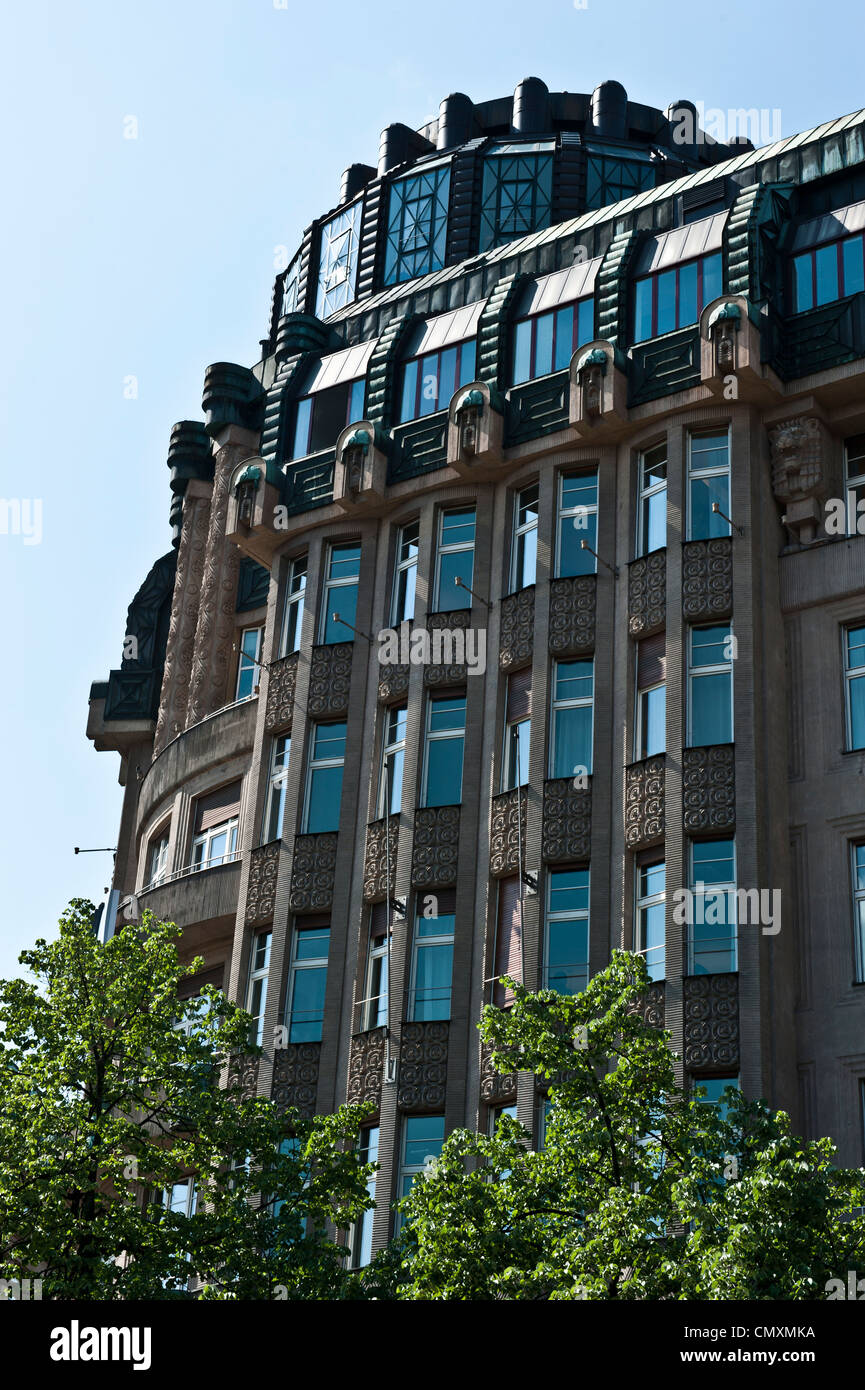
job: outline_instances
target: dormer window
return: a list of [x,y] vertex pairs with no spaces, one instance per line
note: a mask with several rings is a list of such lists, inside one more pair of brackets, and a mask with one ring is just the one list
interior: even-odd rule
[[484,166],[480,235],[478,248],[481,252],[516,238],[548,227],[551,219],[554,141],[543,142],[505,143],[493,145],[485,157]]
[[798,229],[793,239],[790,294],[790,313],[800,313],[842,299],[865,290],[865,264],[863,260],[863,231],[853,229],[865,226],[865,202],[824,215],[805,224]]
[[635,270],[634,342],[639,343],[697,323],[703,308],[723,293],[723,275],[722,242],[727,213],[722,212],[650,239],[640,253]]
[[316,314],[320,318],[326,318],[352,301],[355,296],[362,204],[361,199],[322,225],[321,234]]
[[292,447],[289,458],[297,459],[335,446],[338,435],[348,425],[364,418],[365,401],[366,369],[376,343],[372,341],[323,357],[312,368],[305,381],[296,407]]
[[402,370],[399,419],[401,424],[447,408],[454,393],[462,386],[474,380],[476,373],[476,334],[483,301],[446,314],[439,315],[420,324],[411,333]]
[[592,293],[600,259],[594,259],[538,279],[527,286],[518,305],[514,326],[512,383],[516,385],[567,368],[575,350],[594,339],[594,301]]
[[440,269],[444,265],[450,183],[450,162],[446,161],[425,167],[423,171],[395,181],[390,187],[385,258],[384,284],[391,285]]

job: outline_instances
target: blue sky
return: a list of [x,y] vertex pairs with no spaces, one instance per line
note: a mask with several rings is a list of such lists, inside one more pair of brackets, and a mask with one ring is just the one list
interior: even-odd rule
[[[683,97],[711,108],[777,108],[785,136],[862,106],[860,10],[847,0],[727,0],[719,6],[638,0],[531,0],[439,0],[436,4],[286,0],[82,0],[76,4],[7,5],[2,23],[4,75],[1,91],[5,212],[0,223],[3,277],[0,497],[42,500],[42,541],[0,534],[3,651],[0,858],[0,976],[15,973],[18,950],[53,931],[59,912],[73,895],[100,899],[110,876],[111,855],[74,857],[73,846],[114,845],[121,802],[116,754],[97,754],[84,737],[89,685],[119,664],[128,604],[152,562],[169,548],[167,447],[171,425],[181,418],[199,418],[204,370],[217,359],[253,364],[267,326],[276,248],[295,246],[306,223],[336,202],[341,171],[354,161],[376,164],[380,130],[393,120],[420,126],[449,91],[462,90],[478,101],[509,93],[523,76],[539,75],[551,89],[590,92],[602,79],[619,79],[632,99],[661,107]],[[125,378],[137,378],[137,399],[124,396]],[[129,116],[137,120],[137,139],[123,138]]]

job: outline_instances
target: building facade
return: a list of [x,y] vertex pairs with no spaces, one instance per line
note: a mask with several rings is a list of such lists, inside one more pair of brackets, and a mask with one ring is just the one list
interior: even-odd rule
[[201,420],[176,424],[170,442],[172,549],[156,562],[130,607],[121,666],[91,688],[88,736],[119,754],[125,794],[107,928],[148,908],[183,927],[183,952],[205,955],[205,976],[251,1010],[263,1054],[241,1077],[244,1087],[310,1113],[365,1099],[377,1108],[365,1142],[378,1163],[376,1212],[355,1236],[359,1262],[390,1236],[394,1201],[454,1126],[486,1127],[507,1107],[542,1141],[543,1089],[531,1074],[496,1075],[475,1025],[505,971],[536,987],[577,992],[617,947],[644,952],[652,979],[645,1016],[671,1030],[685,1083],[734,1084],[787,1110],[801,1133],[833,1135],[842,1163],[862,1163],[865,1049],[865,517],[865,117],[861,112],[763,148],[708,139],[685,101],[662,111],[634,104],[610,81],[588,96],[552,93],[531,77],[511,97],[478,105],[455,93],[421,132],[396,124],[383,132],[378,167],[351,165],[337,207],[312,223],[277,285],[259,362],[207,368]]

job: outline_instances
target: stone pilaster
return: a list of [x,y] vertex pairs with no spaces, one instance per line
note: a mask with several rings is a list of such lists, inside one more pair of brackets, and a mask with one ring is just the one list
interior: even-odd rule
[[189,696],[211,508],[211,484],[193,479],[188,485],[183,502],[183,517],[158,717],[154,746],[154,757],[179,732],[185,727]]
[[212,502],[196,633],[187,719],[187,728],[226,703],[235,627],[234,619],[240,553],[234,544],[226,540],[226,523],[232,474],[242,461],[256,453],[259,436],[244,428],[230,424],[217,435]]

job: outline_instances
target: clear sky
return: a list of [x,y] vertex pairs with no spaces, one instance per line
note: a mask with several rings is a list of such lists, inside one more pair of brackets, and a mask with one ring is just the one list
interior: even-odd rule
[[[145,0],[12,1],[1,19],[4,72],[0,91],[3,175],[0,497],[42,501],[41,541],[0,533],[3,655],[0,826],[0,976],[15,973],[18,950],[52,931],[63,905],[74,895],[100,900],[111,871],[111,855],[73,856],[73,846],[113,846],[121,803],[117,754],[96,753],[85,737],[89,683],[119,665],[127,606],[153,561],[170,548],[167,444],[174,421],[199,417],[204,368],[217,359],[253,364],[267,327],[276,248],[295,247],[305,224],[337,202],[340,172],[353,161],[376,164],[380,131],[394,120],[418,126],[456,89],[479,101],[510,93],[523,76],[540,75],[551,89],[589,92],[605,78],[621,81],[632,99],[661,107],[684,97],[708,108],[777,110],[785,137],[864,106],[861,6],[848,0],[726,0],[718,6],[654,0],[459,0],[414,5],[395,0]],[[137,398],[124,394],[128,377],[137,378]]]

